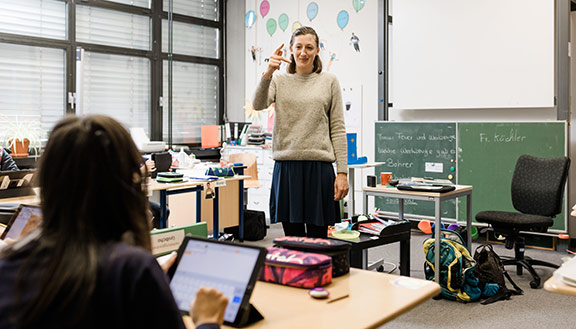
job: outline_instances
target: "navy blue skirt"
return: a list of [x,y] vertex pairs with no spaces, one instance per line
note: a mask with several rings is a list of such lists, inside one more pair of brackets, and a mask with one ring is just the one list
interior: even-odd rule
[[274,167],[272,185],[270,197],[270,214],[272,223],[280,222],[303,223],[321,226],[333,225],[341,220],[339,203],[334,200],[334,187],[335,175],[332,163],[316,161],[276,161]]

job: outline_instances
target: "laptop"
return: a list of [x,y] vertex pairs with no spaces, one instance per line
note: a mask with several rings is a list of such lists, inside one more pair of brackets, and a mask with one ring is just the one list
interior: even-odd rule
[[16,211],[7,225],[5,229],[0,237],[3,240],[7,238],[15,240],[21,237],[25,236],[35,229],[40,225],[42,218],[42,214],[41,209],[39,205],[29,205],[21,204]]
[[179,309],[184,314],[188,314],[190,307],[190,303],[195,297],[200,287],[214,288],[222,292],[228,299],[228,303],[224,317],[224,324],[235,327],[241,327],[263,318],[249,302],[253,289],[263,267],[267,252],[265,248],[236,244],[228,242],[206,239],[197,237],[187,236],[180,247],[177,260],[168,273],[170,278],[170,286]]

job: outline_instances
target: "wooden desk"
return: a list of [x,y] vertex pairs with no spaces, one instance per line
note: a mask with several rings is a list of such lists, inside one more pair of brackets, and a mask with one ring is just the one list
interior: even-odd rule
[[[192,180],[176,183],[159,183],[152,179],[149,186],[149,190],[160,192],[160,206],[161,210],[160,227],[162,228],[167,227],[167,215],[165,212],[168,196],[173,195],[192,192],[196,192],[196,222],[205,221],[211,226],[214,239],[218,238],[220,223],[220,213],[219,200],[222,199],[220,195],[220,187],[215,186],[214,181],[210,181],[213,186],[215,194],[213,200],[205,199],[204,187],[208,181]],[[226,185],[238,185],[238,189],[237,196],[227,192],[224,199],[228,199],[226,210],[230,209],[237,214],[238,222],[233,223],[243,227],[244,222],[243,193],[242,183],[244,179],[249,178],[249,176],[235,175],[236,176],[225,178]],[[206,208],[211,201],[212,209]],[[224,214],[226,218],[231,214]],[[239,237],[242,241],[243,234]],[[206,209],[203,213],[202,209]]]
[[[349,275],[335,278],[331,284],[325,287],[331,292],[331,298],[349,294],[349,297],[330,303],[326,300],[317,300],[310,297],[307,289],[290,287],[258,281],[252,296],[251,302],[265,318],[255,323],[247,328],[272,328],[276,329],[313,328],[375,328],[406,312],[440,292],[440,286],[431,281],[355,269],[351,269]],[[188,328],[193,328],[190,318],[184,317],[185,322]]]
[[576,287],[567,285],[558,281],[552,276],[546,281],[544,285],[544,289],[551,292],[564,294],[576,296]]
[[[430,201],[435,202],[435,229],[434,236],[436,237],[435,244],[435,250],[440,250],[440,234],[441,212],[441,203],[442,201],[463,196],[466,196],[466,218],[467,236],[466,241],[469,248],[472,244],[471,233],[471,202],[472,186],[460,185],[456,185],[456,190],[444,193],[432,192],[422,192],[404,191],[391,187],[380,186],[376,187],[364,187],[363,191],[364,207],[363,212],[368,214],[368,196],[376,196],[394,198],[398,199],[399,203],[399,219],[404,219],[404,200],[408,199]],[[435,252],[435,264],[440,264],[440,252]],[[440,276],[435,276],[436,283],[440,281]]]

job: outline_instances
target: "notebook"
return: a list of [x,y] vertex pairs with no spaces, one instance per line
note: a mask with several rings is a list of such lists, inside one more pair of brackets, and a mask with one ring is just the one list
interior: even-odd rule
[[0,237],[1,240],[8,238],[16,240],[21,237],[26,235],[38,227],[42,219],[42,215],[40,206],[36,205],[27,205],[21,204],[18,208],[7,225],[5,229]]
[[253,316],[258,317],[257,311],[249,303],[253,289],[263,267],[267,252],[265,248],[243,245],[220,241],[187,236],[180,247],[176,264],[172,266],[169,275],[171,280],[170,286],[180,311],[185,314],[189,314],[190,304],[200,287],[214,288],[222,292],[228,299],[228,303],[224,317],[225,324],[236,327],[240,327],[247,324]]

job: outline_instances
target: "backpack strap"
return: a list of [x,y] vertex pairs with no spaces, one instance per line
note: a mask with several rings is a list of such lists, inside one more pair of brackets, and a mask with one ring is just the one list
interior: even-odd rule
[[514,295],[521,295],[523,294],[523,290],[518,286],[515,283],[511,278],[507,271],[505,270],[504,269],[504,274],[505,276],[512,285],[514,288],[514,290],[507,289]]

